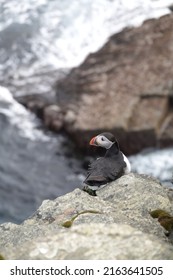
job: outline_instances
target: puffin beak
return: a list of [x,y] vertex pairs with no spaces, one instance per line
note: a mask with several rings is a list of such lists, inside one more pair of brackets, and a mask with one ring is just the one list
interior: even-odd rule
[[89,144],[92,145],[97,146],[96,137],[94,137],[90,140]]

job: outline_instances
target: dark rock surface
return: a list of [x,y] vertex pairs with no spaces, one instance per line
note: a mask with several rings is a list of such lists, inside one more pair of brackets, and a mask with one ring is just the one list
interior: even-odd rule
[[173,254],[172,245],[169,238],[165,236],[165,231],[158,221],[150,216],[150,212],[159,208],[173,214],[173,205],[169,189],[163,186],[156,180],[150,177],[142,175],[136,175],[131,173],[108,185],[97,193],[96,197],[91,196],[79,189],[60,197],[52,201],[48,200],[44,201],[40,207],[33,216],[26,220],[23,224],[19,225],[8,223],[0,225],[0,253],[7,259],[173,259]]

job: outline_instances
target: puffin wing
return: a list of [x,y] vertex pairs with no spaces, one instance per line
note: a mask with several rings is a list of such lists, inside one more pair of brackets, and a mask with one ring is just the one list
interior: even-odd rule
[[96,160],[92,163],[91,164],[89,168],[88,174],[84,182],[85,183],[91,185],[96,185],[105,184],[118,178],[123,174],[124,167],[126,166],[125,162],[121,159],[121,161],[116,159],[117,158],[107,158],[103,157]]

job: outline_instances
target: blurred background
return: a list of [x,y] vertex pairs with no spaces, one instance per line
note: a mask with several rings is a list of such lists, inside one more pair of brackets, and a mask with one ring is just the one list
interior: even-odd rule
[[19,223],[32,214],[45,199],[53,199],[81,186],[86,173],[87,165],[96,152],[88,148],[88,141],[90,137],[105,130],[113,132],[119,141],[122,151],[129,156],[134,171],[153,175],[163,182],[171,187],[173,167],[173,45],[173,22],[172,9],[173,1],[163,0],[62,0],[24,0],[20,3],[16,0],[0,0],[0,223],[9,221]]

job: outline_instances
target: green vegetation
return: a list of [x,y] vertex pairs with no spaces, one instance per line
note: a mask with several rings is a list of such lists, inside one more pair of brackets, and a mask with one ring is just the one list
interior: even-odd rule
[[96,214],[101,214],[101,212],[94,210],[85,210],[77,214],[73,217],[72,216],[71,220],[68,220],[63,223],[62,224],[63,227],[70,228],[72,225],[75,219],[79,216],[83,214],[89,213]]

